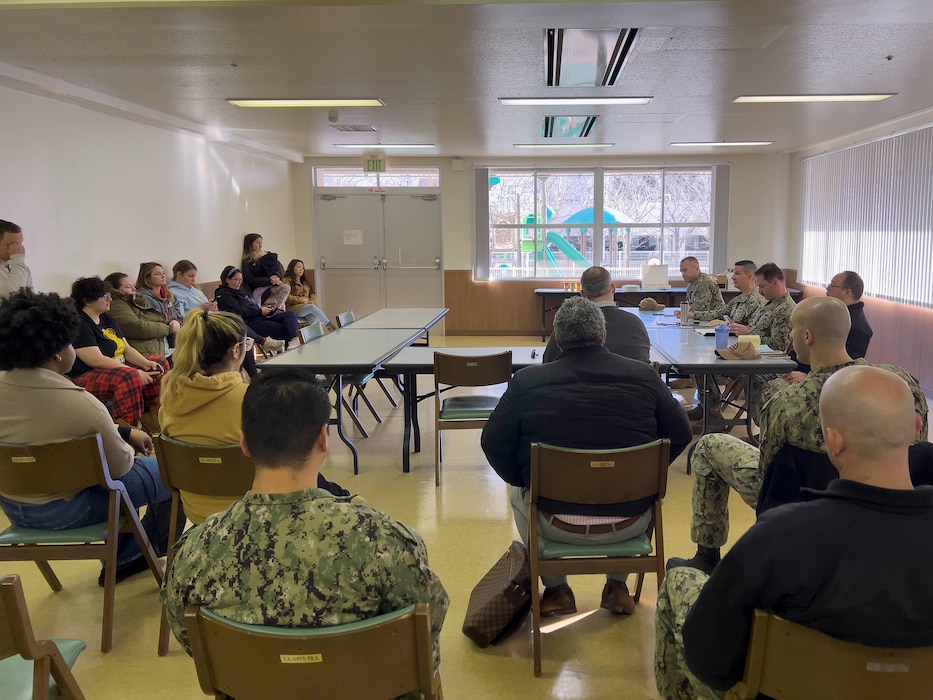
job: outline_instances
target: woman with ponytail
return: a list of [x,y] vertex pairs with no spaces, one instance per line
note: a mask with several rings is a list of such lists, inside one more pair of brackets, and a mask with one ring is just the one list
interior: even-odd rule
[[[163,433],[169,437],[188,443],[213,445],[238,444],[240,440],[241,412],[242,402],[248,385],[243,381],[239,370],[245,356],[251,354],[253,342],[243,318],[229,312],[213,312],[197,309],[189,313],[179,333],[174,355],[174,367],[165,376],[162,387],[162,401],[159,416]],[[181,495],[187,516],[195,524],[199,524],[210,515],[223,510],[237,498],[206,497],[181,491]],[[318,486],[340,496],[349,496],[349,492],[319,476]]]

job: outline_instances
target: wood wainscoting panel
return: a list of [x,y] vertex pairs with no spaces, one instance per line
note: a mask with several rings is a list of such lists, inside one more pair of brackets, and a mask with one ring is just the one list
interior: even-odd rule
[[451,335],[540,335],[540,299],[534,295],[534,288],[545,286],[558,286],[553,283],[529,280],[497,281],[473,280],[471,270],[444,270],[445,305],[451,310],[445,318],[446,324],[445,333]]

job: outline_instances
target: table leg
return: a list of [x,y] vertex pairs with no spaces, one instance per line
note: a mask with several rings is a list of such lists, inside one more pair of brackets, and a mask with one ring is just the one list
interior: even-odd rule
[[343,382],[343,376],[338,374],[335,379],[335,386],[337,398],[336,405],[338,435],[342,441],[350,450],[353,456],[354,472],[355,476],[359,474],[359,456],[354,444],[345,434],[343,426],[343,421],[342,392],[344,387]]
[[747,407],[745,424],[750,443],[754,446],[759,446],[759,441],[758,437],[754,436],[752,431],[753,419],[753,405],[754,401],[753,380],[753,375],[749,374],[746,378],[746,403]]
[[541,300],[541,339],[543,343],[545,341],[546,331],[546,297],[542,295]]
[[417,403],[412,390],[414,375],[405,373],[403,381],[404,382],[403,391],[403,406],[404,424],[402,454],[402,459],[403,473],[410,473],[410,443],[413,411],[417,412]]

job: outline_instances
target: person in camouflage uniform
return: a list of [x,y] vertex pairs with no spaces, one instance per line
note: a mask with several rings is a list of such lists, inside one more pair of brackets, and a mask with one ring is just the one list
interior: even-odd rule
[[[868,366],[853,366],[834,373],[825,383],[818,408],[832,463],[840,476],[820,491],[808,492],[806,501],[769,510],[742,536],[712,574],[690,567],[671,569],[659,587],[656,618],[655,678],[659,693],[667,700],[718,698],[743,677],[754,610],[763,610],[845,641],[880,647],[921,647],[933,644],[933,588],[918,584],[910,570],[933,555],[933,487],[912,485],[908,464],[909,446],[919,426],[913,393],[891,372]],[[880,565],[894,575],[879,578],[876,573]]]
[[179,541],[162,592],[172,632],[187,651],[190,646],[183,618],[186,605],[201,605],[226,618],[242,623],[286,627],[319,627],[339,625],[373,617],[421,602],[429,603],[436,668],[439,661],[438,638],[450,599],[429,565],[425,545],[416,531],[365,505],[356,505],[316,487],[318,470],[327,453],[327,425],[331,409],[326,393],[315,383],[313,373],[295,368],[263,372],[250,385],[243,402],[243,450],[255,462],[256,474],[251,491],[227,509],[187,532]]
[[[691,311],[714,311],[722,308],[724,304],[721,292],[715,279],[709,275],[700,272],[699,261],[695,257],[689,256],[682,259],[680,263],[680,270],[683,278],[688,284],[686,292],[686,300],[691,306]],[[679,310],[674,314],[679,317]]]
[[[792,385],[775,395],[762,409],[760,450],[730,435],[704,435],[696,444],[690,458],[695,477],[692,500],[691,538],[698,546],[697,554],[690,559],[671,558],[669,566],[690,566],[711,572],[720,559],[720,548],[726,543],[729,529],[728,505],[729,489],[734,489],[750,507],[756,508],[764,476],[781,448],[788,445],[810,452],[826,454],[826,448],[819,421],[818,408],[820,392],[827,378],[840,369],[853,364],[866,365],[864,359],[852,360],[844,350],[850,322],[845,305],[838,300],[826,297],[812,297],[795,306],[791,321],[795,346],[802,361],[810,363],[813,369],[804,382]],[[916,411],[923,420],[919,440],[927,440],[927,402],[916,380],[900,368],[890,365],[878,365],[902,378],[911,389]]]
[[[741,260],[734,263],[733,267],[732,282],[741,293],[728,302],[723,309],[708,311],[690,311],[690,317],[698,321],[722,320],[728,323],[747,323],[768,302],[758,291],[755,280],[755,271],[757,267],[753,261]],[[699,400],[697,407],[688,411],[688,417],[693,421],[701,421],[705,410],[714,410],[713,418],[720,417],[719,408],[721,401],[721,394],[718,384],[715,380],[708,380],[706,393],[702,391],[703,384],[702,375],[697,375],[692,377],[697,388]]]

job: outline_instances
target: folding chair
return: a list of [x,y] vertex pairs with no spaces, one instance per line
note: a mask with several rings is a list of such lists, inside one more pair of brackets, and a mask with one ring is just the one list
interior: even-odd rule
[[[315,321],[299,329],[299,339],[302,344],[309,343],[316,339],[324,336],[324,328],[321,321]],[[363,437],[369,438],[369,434],[361,422],[358,414],[347,397],[341,395],[339,398],[345,411],[348,413],[352,421]],[[334,389],[334,379],[331,375],[327,377],[331,389]]]
[[[634,600],[639,601],[646,571],[655,573],[660,587],[665,573],[664,545],[661,504],[666,492],[670,445],[669,439],[661,439],[643,445],[613,450],[594,450],[572,449],[532,443],[528,546],[532,587],[532,599],[534,676],[541,675],[539,576],[590,574],[638,574]],[[601,505],[651,501],[652,516],[646,533],[626,541],[602,545],[572,545],[545,539],[538,532],[538,503],[540,499],[576,504]]]
[[475,387],[496,385],[509,382],[512,374],[512,355],[510,351],[494,355],[462,356],[434,352],[435,441],[435,473],[436,487],[440,482],[440,464],[442,460],[441,430],[482,429],[498,404],[499,395],[476,395],[454,396],[441,400],[442,392],[454,387]]
[[[153,440],[163,483],[172,493],[172,509],[168,551],[166,555],[166,571],[172,562],[175,544],[181,534],[178,530],[178,518],[182,505],[180,491],[205,496],[228,498],[232,501],[242,497],[251,487],[255,472],[252,460],[244,455],[239,444],[231,445],[198,445],[175,440],[163,435],[159,435]],[[158,653],[161,657],[167,653],[170,631],[168,624],[165,603],[161,607],[161,617]]]
[[385,615],[343,625],[310,629],[281,628],[243,624],[227,620],[204,608],[192,605],[187,608],[185,618],[193,657],[202,691],[219,699],[254,700],[287,700],[317,697],[333,700],[357,700],[361,698],[388,698],[419,690],[427,700],[442,698],[440,675],[433,668],[432,642],[428,604],[419,603]]
[[101,651],[106,653],[112,648],[113,614],[116,580],[117,534],[133,533],[159,587],[162,582],[162,569],[135,508],[121,482],[110,477],[99,433],[61,443],[34,445],[18,445],[0,444],[0,492],[11,496],[41,493],[76,492],[97,484],[109,491],[109,517],[107,521],[80,528],[65,530],[49,530],[11,526],[0,534],[0,561],[34,561],[54,592],[61,590],[62,585],[48,564],[49,560],[102,559],[105,571]]
[[739,700],[754,698],[761,694],[780,700],[821,700],[825,698],[845,698],[849,700],[875,700],[879,698],[896,698],[900,700],[918,700],[930,697],[933,680],[933,647],[909,648],[892,648],[874,647],[838,640],[823,633],[760,610],[755,610],[753,623],[743,679],[726,693],[726,699]]
[[[393,382],[397,389],[399,385],[398,377],[387,373],[384,370],[378,369],[372,375],[372,377],[383,392],[388,400],[394,408],[398,406],[397,400],[389,391],[383,383],[381,379],[387,379]],[[336,320],[338,328],[342,328],[356,322],[354,311],[350,310],[337,315]]]
[[36,700],[51,698],[65,698],[71,700],[83,700],[84,696],[70,670],[86,646],[85,641],[72,639],[55,639],[37,640],[34,635],[23,593],[19,575],[7,575],[0,582],[0,686],[4,698],[32,698]]

